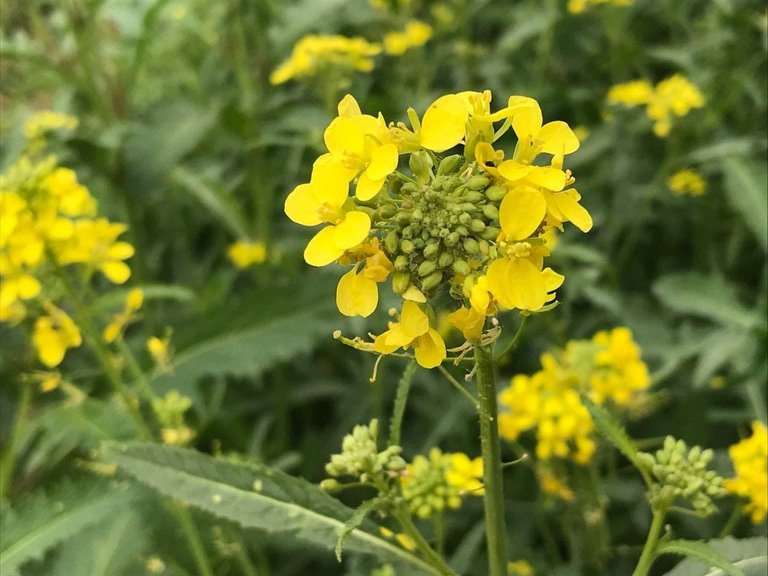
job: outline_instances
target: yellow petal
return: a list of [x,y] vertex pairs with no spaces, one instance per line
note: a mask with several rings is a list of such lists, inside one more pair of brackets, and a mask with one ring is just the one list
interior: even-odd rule
[[387,342],[391,333],[391,329],[374,338],[374,349],[381,354],[389,354],[393,352],[398,349],[401,345],[394,345]]
[[563,189],[566,182],[566,176],[564,172],[556,168],[533,166],[527,178],[530,182],[553,191],[559,191]]
[[112,282],[116,284],[122,284],[130,278],[131,271],[128,265],[120,261],[109,261],[100,265],[99,268],[104,275]]
[[289,194],[285,201],[284,210],[287,216],[293,221],[298,224],[306,226],[313,226],[322,223],[318,210],[320,203],[313,192],[311,184],[300,184]]
[[447,356],[445,344],[441,336],[435,330],[430,328],[427,333],[419,337],[415,345],[415,352],[417,363],[424,368],[430,369],[439,366]]
[[359,211],[350,211],[339,224],[334,227],[334,243],[343,251],[356,246],[365,240],[370,230],[371,224],[370,218],[366,213]]
[[566,218],[562,221],[570,221],[582,231],[586,233],[592,228],[593,222],[591,216],[587,210],[578,203],[578,193],[574,190],[570,190],[552,195],[552,199],[561,213]]
[[378,290],[375,282],[366,278],[361,274],[357,274],[357,267],[355,267],[342,276],[337,287],[336,298],[337,306],[340,312],[347,316],[361,316],[366,317],[373,313],[378,303]]
[[543,195],[537,191],[527,188],[518,187],[510,191],[504,198],[500,206],[500,224],[502,229],[511,240],[521,240],[529,237],[539,226],[543,220],[546,213],[546,201]]
[[501,163],[498,167],[498,171],[506,180],[514,182],[523,178],[531,171],[532,167],[513,160],[508,160]]
[[385,181],[385,177],[378,180],[372,180],[365,171],[358,180],[355,191],[355,194],[358,199],[362,201],[366,201],[375,197],[381,189]]
[[144,298],[143,291],[138,288],[134,288],[128,293],[126,300],[126,309],[129,313],[134,312],[140,309],[143,303]]
[[403,304],[399,325],[405,335],[409,337],[410,341],[426,333],[429,329],[429,320],[427,315],[422,310],[417,303],[407,300]]
[[473,308],[466,309],[463,307],[448,315],[448,319],[451,324],[460,330],[467,340],[474,340],[480,337],[484,326],[485,316],[479,313]]
[[346,154],[362,155],[365,147],[364,134],[359,125],[351,118],[342,116],[334,119],[324,132],[324,140],[329,152],[335,156],[342,156]]
[[565,122],[559,121],[555,121],[545,124],[538,133],[538,138],[543,141],[542,151],[551,154],[569,154],[575,152],[579,147],[579,141],[572,129]]
[[108,247],[107,254],[108,258],[116,260],[124,260],[133,256],[135,252],[134,247],[130,244],[126,242],[117,242]]
[[371,155],[371,160],[366,172],[367,176],[373,180],[379,180],[384,178],[393,172],[397,168],[398,162],[398,150],[396,145],[390,143],[376,148]]
[[509,261],[507,269],[507,280],[506,293],[513,308],[518,308],[524,310],[539,310],[547,301],[547,284],[543,275],[534,265],[527,260],[516,258]]
[[439,98],[430,105],[423,118],[419,136],[421,145],[425,148],[438,152],[444,151],[458,144],[464,137],[466,123],[468,119],[470,110],[466,100],[457,94],[449,94]]
[[315,161],[310,180],[312,191],[316,198],[318,203],[326,203],[333,208],[340,208],[348,198],[349,183],[356,174],[356,170],[346,168],[339,159],[334,157],[330,154],[324,154]]
[[39,295],[41,291],[41,284],[36,278],[28,274],[24,274],[19,277],[16,284],[16,289],[20,298],[24,300],[28,300]]
[[526,102],[527,105],[518,108],[512,118],[512,126],[519,140],[522,140],[537,136],[542,126],[542,114],[538,103],[534,101],[533,103]]
[[310,241],[305,249],[304,254],[305,261],[309,264],[313,266],[319,267],[327,265],[335,261],[344,253],[344,249],[337,246],[335,240],[335,226],[330,225],[320,230]]
[[354,97],[350,94],[346,94],[339,103],[337,108],[338,110],[338,115],[344,117],[352,117],[361,115],[362,113],[358,103]]

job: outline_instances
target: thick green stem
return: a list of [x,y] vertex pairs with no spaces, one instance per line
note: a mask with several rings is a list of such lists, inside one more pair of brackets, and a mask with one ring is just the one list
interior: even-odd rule
[[493,357],[490,346],[483,346],[479,342],[475,344],[475,357],[479,403],[478,407],[480,425],[481,447],[483,465],[485,521],[489,568],[488,572],[489,576],[506,576],[506,555],[505,546],[506,532],[505,525],[501,460],[498,427],[498,416]]
[[408,512],[396,512],[395,516],[404,532],[407,535],[412,539],[417,549],[431,565],[435,567],[443,576],[456,576],[456,574],[439,554],[432,548],[413,523]]
[[27,412],[31,403],[32,393],[32,383],[22,383],[20,390],[20,395],[16,407],[16,413],[7,448],[7,452],[4,455],[0,469],[0,502],[6,499],[10,488],[17,459],[19,450],[19,443],[22,433],[24,425],[27,420]]
[[640,558],[636,568],[632,576],[646,576],[648,573],[652,564],[655,559],[655,554],[657,545],[662,532],[663,527],[666,514],[666,508],[661,508],[653,511],[653,518],[649,533]]

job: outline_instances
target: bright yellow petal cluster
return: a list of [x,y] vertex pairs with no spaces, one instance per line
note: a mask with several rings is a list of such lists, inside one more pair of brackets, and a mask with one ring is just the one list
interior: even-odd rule
[[640,357],[640,350],[627,328],[621,327],[608,331],[600,331],[590,340],[572,340],[562,349],[541,356],[542,369],[531,376],[517,375],[513,377],[510,386],[500,393],[499,400],[502,410],[499,419],[500,434],[512,442],[528,430],[535,429],[537,436],[536,456],[544,461],[553,457],[570,457],[579,464],[587,463],[596,449],[592,434],[594,426],[588,412],[580,400],[580,393],[585,393],[597,404],[611,403],[616,406],[630,407],[650,384],[647,367]]
[[449,484],[457,488],[463,493],[473,493],[476,495],[483,495],[483,465],[481,457],[470,459],[465,453],[452,453],[447,455],[448,459],[448,468],[446,472],[446,479]]
[[103,333],[103,339],[108,343],[114,343],[121,335],[126,326],[137,319],[136,314],[143,304],[144,297],[142,289],[134,288],[128,293],[123,311],[114,315],[112,321],[108,324]]
[[676,195],[683,195],[700,196],[706,193],[707,185],[706,180],[696,171],[692,169],[684,169],[676,172],[668,179],[667,185]]
[[749,515],[753,523],[757,524],[763,521],[768,513],[768,428],[762,423],[755,420],[752,424],[752,435],[729,448],[729,454],[734,466],[736,477],[731,479],[726,479],[723,484],[728,491],[748,500],[744,507],[745,512]]
[[647,116],[654,122],[653,130],[658,137],[667,137],[671,129],[673,118],[686,116],[692,109],[704,107],[705,99],[698,88],[684,76],[680,74],[676,74],[659,82],[653,88],[646,80],[639,80],[617,85],[611,88],[607,96],[608,103],[619,104],[631,107],[645,104]]
[[271,74],[270,79],[271,84],[281,84],[293,78],[311,77],[329,70],[345,72],[352,71],[371,72],[375,66],[372,57],[381,53],[381,46],[370,42],[360,37],[347,37],[336,35],[307,35],[300,39],[293,48],[290,58],[278,66]]
[[79,122],[77,118],[73,116],[48,110],[44,110],[35,113],[27,120],[24,126],[24,134],[28,141],[28,150],[34,151],[42,148],[45,144],[45,137],[50,131],[59,130],[71,131],[77,128]]
[[534,568],[532,567],[530,563],[524,560],[517,560],[508,562],[507,567],[507,574],[510,576],[534,576],[535,572]]
[[45,304],[46,315],[38,317],[34,325],[33,342],[39,358],[44,365],[50,368],[57,366],[63,361],[67,349],[81,346],[82,341],[79,329],[69,316],[62,310],[50,303]]
[[425,23],[417,20],[411,20],[406,25],[403,31],[387,33],[383,40],[383,46],[386,54],[397,56],[401,55],[413,48],[423,46],[432,36],[433,32],[432,27]]
[[239,240],[229,246],[227,250],[227,255],[230,261],[239,269],[244,269],[256,264],[260,264],[266,261],[267,253],[266,245],[262,242],[258,241],[243,240]]
[[133,245],[116,239],[128,229],[124,224],[111,222],[104,218],[94,220],[84,219],[76,221],[73,226],[72,235],[67,241],[56,247],[59,263],[65,265],[79,263],[84,264],[90,269],[97,269],[111,282],[117,284],[124,284],[132,274],[129,266],[123,261],[133,256],[134,252]]
[[155,336],[151,337],[147,340],[146,347],[156,366],[162,371],[166,370],[170,364],[170,334],[166,334],[166,337],[160,338]]
[[429,317],[420,304],[406,299],[403,304],[399,322],[390,323],[389,330],[376,337],[374,344],[375,350],[381,354],[389,354],[401,348],[414,348],[417,362],[424,368],[434,368],[441,364],[447,355],[444,341],[438,332],[431,327]]
[[621,7],[626,7],[632,5],[632,0],[568,0],[567,8],[570,13],[575,14],[579,14],[593,6],[603,5],[608,4]]

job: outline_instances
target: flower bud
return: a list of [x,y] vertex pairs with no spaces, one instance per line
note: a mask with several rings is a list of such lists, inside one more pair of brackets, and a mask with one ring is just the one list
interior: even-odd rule
[[417,271],[419,276],[423,277],[427,276],[431,274],[436,270],[437,266],[435,262],[431,260],[426,260],[420,264]]
[[405,239],[400,242],[400,247],[401,251],[405,254],[410,254],[416,249],[414,244],[411,240]]
[[325,479],[320,482],[320,488],[325,491],[334,491],[340,489],[341,485],[337,480],[330,478],[332,479]]
[[490,220],[498,220],[499,216],[499,210],[495,205],[491,204],[485,204],[482,208],[483,215]]
[[455,232],[451,232],[444,240],[444,243],[449,247],[455,246],[459,241],[460,237],[458,233],[454,231]]
[[454,259],[453,255],[449,252],[442,252],[438,258],[438,263],[439,267],[444,268],[448,267],[452,264]]
[[482,192],[478,191],[469,191],[465,193],[463,198],[465,202],[467,202],[475,204],[479,204],[483,199],[484,201],[485,196]]
[[471,254],[475,254],[480,252],[479,243],[473,238],[465,238],[463,242],[464,249]]
[[507,193],[507,189],[502,186],[495,185],[490,187],[485,190],[485,194],[488,199],[493,202],[499,202],[505,197]]
[[469,189],[479,191],[485,189],[490,184],[490,180],[485,176],[479,175],[475,175],[468,180],[466,184]]
[[439,242],[432,241],[432,243],[428,242],[424,248],[423,253],[424,257],[428,259],[437,254],[439,247]]
[[485,240],[490,241],[494,241],[498,237],[501,232],[500,228],[493,226],[486,226],[486,228],[480,233],[480,237]]
[[435,288],[439,285],[442,280],[443,273],[439,271],[437,271],[422,280],[421,284],[422,290],[427,291],[431,290]]
[[392,277],[392,287],[393,291],[397,294],[401,294],[405,292],[410,285],[411,281],[410,274],[405,271],[395,271]]
[[476,233],[479,233],[483,231],[486,227],[485,223],[482,220],[478,219],[474,219],[470,222],[469,226],[472,231]]
[[397,234],[395,231],[391,231],[385,236],[384,241],[385,247],[388,253],[392,254],[396,253],[399,239]]
[[423,181],[427,181],[430,175],[432,166],[432,161],[427,152],[421,150],[410,154],[409,162],[409,166],[414,175],[416,175],[418,180]]
[[454,172],[460,168],[463,159],[461,155],[452,155],[443,159],[440,163],[438,167],[437,174],[442,175]]
[[407,270],[409,263],[409,257],[403,254],[401,254],[396,257],[394,262],[394,266],[396,270],[401,271]]
[[460,259],[453,262],[453,270],[458,274],[465,276],[471,273],[471,270],[468,263],[464,260]]
[[458,217],[458,222],[459,222],[464,225],[465,225],[469,224],[472,220],[472,219],[471,215],[465,212],[462,212]]

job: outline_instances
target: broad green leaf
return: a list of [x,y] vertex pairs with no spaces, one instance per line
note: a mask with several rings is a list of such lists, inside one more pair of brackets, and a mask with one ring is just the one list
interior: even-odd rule
[[745,349],[749,344],[750,335],[742,329],[735,327],[727,327],[716,330],[703,341],[700,355],[693,376],[694,386],[704,386],[715,373]]
[[237,237],[242,238],[248,237],[248,227],[239,206],[229,194],[212,183],[181,167],[177,167],[172,170],[171,175],[172,180],[181,186],[195,197],[202,205]]
[[[303,540],[331,549],[344,531],[345,525],[354,512],[309,482],[263,465],[225,461],[189,450],[146,444],[111,445],[108,452],[121,468],[139,481],[165,495],[241,525]],[[351,532],[346,541],[346,549],[355,552],[374,554],[381,562],[394,562],[406,566],[409,574],[423,573],[436,574],[435,570],[414,555],[374,534],[377,525],[365,520],[359,528]]]
[[683,540],[674,540],[661,543],[656,550],[656,555],[671,554],[682,555],[698,559],[703,562],[708,566],[716,567],[728,576],[745,576],[742,570],[735,567],[728,559],[707,543],[701,541]]
[[652,288],[653,294],[666,306],[676,312],[710,319],[725,324],[737,325],[747,328],[756,327],[761,321],[761,315],[746,308],[739,302],[729,286],[720,278],[716,276],[705,276],[696,272],[683,272],[666,275],[660,278],[655,282]]
[[[759,537],[744,539],[737,539],[730,536],[724,539],[708,541],[708,545],[729,561],[746,576],[764,576],[768,571],[768,539],[764,537]],[[727,572],[719,568],[710,566],[696,558],[686,558],[664,576],[725,576]]]
[[125,486],[113,487],[102,482],[90,481],[63,485],[49,496],[42,492],[35,492],[19,506],[4,508],[0,525],[0,573],[4,576],[16,576],[23,565],[29,561],[41,559],[49,549],[76,535],[85,529],[101,522],[129,506],[134,497],[134,491]]
[[603,407],[596,404],[586,396],[582,396],[582,402],[589,412],[598,430],[605,439],[609,442],[630,460],[638,469],[643,470],[638,460],[637,455],[638,450],[634,442],[627,434],[623,427],[610,412]]
[[768,252],[768,190],[766,186],[766,175],[765,166],[760,167],[755,164],[749,164],[743,160],[735,158],[728,158],[722,161],[722,165],[726,178],[726,184],[725,188],[731,205],[741,216],[747,226],[755,236],[764,252]]
[[689,163],[700,164],[733,156],[742,156],[750,153],[755,148],[755,141],[751,138],[743,137],[745,138],[732,138],[694,149],[686,155]]

